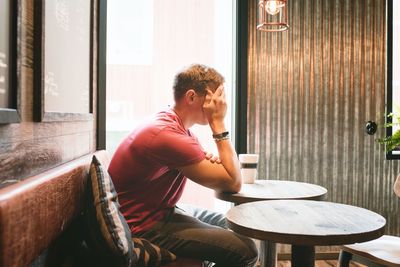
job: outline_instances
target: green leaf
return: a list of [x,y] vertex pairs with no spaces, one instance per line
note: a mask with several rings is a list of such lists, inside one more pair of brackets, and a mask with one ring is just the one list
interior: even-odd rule
[[[377,142],[382,145],[385,145],[387,153],[388,152],[389,152],[399,147],[400,147],[400,130],[396,130],[391,136],[389,136],[382,138],[376,139]],[[391,118],[391,122],[387,122],[383,124],[383,127],[388,128],[400,125],[400,116],[397,114],[400,114],[400,106],[396,105],[394,107],[395,112],[392,112],[385,116],[388,118]]]
[[384,137],[386,138],[381,138],[377,139],[377,141],[379,144],[386,145],[386,150],[389,152],[395,149],[400,146],[400,130],[397,130],[392,136]]

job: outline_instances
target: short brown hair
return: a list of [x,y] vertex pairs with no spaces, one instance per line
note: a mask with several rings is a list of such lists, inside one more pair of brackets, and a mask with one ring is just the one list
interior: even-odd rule
[[174,97],[175,101],[181,99],[184,94],[190,89],[194,89],[198,94],[202,95],[206,95],[206,87],[213,91],[215,91],[220,85],[224,83],[224,77],[214,69],[210,67],[204,65],[198,64],[193,64],[175,75],[173,86]]

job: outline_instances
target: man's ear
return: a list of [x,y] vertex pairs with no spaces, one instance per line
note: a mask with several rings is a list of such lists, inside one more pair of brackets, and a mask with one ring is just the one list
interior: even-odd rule
[[185,94],[185,98],[187,103],[191,103],[193,102],[196,95],[195,91],[193,89],[189,89]]

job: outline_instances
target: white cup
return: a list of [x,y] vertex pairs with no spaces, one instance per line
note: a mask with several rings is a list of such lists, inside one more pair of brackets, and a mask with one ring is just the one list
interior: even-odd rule
[[243,182],[244,183],[250,184],[254,183],[257,177],[257,168],[259,156],[258,154],[239,154],[239,158],[241,174]]

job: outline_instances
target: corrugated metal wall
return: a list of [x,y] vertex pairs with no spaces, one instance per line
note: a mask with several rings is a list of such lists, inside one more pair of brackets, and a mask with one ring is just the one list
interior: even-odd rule
[[399,170],[398,161],[385,159],[384,151],[374,140],[386,131],[381,127],[375,136],[370,136],[365,133],[365,121],[372,120],[383,123],[385,108],[386,40],[386,0],[288,0],[290,30],[278,33],[269,33],[256,31],[257,0],[250,0],[249,24],[248,135],[248,151],[261,153],[260,178],[304,181],[322,185],[328,189],[328,201],[351,204],[367,208],[380,213],[388,219],[387,232],[393,234],[399,234],[399,201],[394,194],[392,185]]

